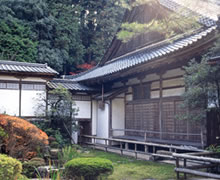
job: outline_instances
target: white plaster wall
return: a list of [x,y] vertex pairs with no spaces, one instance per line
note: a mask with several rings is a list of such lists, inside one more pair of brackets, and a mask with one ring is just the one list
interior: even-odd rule
[[130,85],[139,84],[140,82],[141,81],[136,78],[132,78],[130,79],[129,79],[127,83],[126,84],[126,85]]
[[177,76],[184,75],[185,72],[183,72],[185,71],[180,68],[176,68],[178,69],[174,69],[166,71],[165,75],[164,73],[162,77],[165,78],[167,78]]
[[79,112],[78,110],[76,117],[75,115],[75,118],[84,119],[90,119],[91,117],[91,101],[73,101],[75,102],[75,106],[74,107],[78,108]]
[[174,88],[176,89],[171,89],[163,90],[162,95],[163,93],[163,97],[179,96],[183,95],[184,91],[185,93],[185,88]]
[[46,92],[44,91],[26,90],[22,90],[21,97],[21,116],[29,116],[44,115],[45,113],[46,103],[42,100],[39,99],[43,98],[41,99],[46,99]]
[[47,80],[37,77],[29,77],[22,79],[22,81],[26,81],[39,82],[47,82]]
[[[109,102],[108,100],[106,104],[105,102],[105,106],[104,110],[103,110],[99,108],[98,107],[97,120],[97,137],[108,138],[109,138]],[[102,140],[97,140],[98,143],[100,143],[104,144],[105,142]]]
[[96,135],[97,133],[97,117],[98,109],[98,105],[97,101],[93,100],[92,103],[92,135]]
[[180,86],[184,86],[185,82],[184,84],[184,78],[175,78],[177,79],[163,80],[163,87],[167,87]]
[[132,87],[129,87],[128,89],[128,93],[132,93],[133,92]]
[[159,89],[160,87],[160,81],[155,81],[157,82],[152,82],[151,85],[151,89]]
[[146,82],[157,80],[159,80],[160,76],[159,78],[159,75],[158,75],[156,73],[147,75],[146,76],[142,81],[143,83]]
[[158,98],[160,97],[160,91],[151,91],[151,99]]
[[2,80],[17,80],[18,82],[19,79],[15,77],[11,76],[9,76],[1,75],[0,78]]
[[0,113],[4,113],[14,116],[14,115],[17,116],[19,115],[19,90],[13,90],[5,89],[1,89],[0,92]]
[[127,96],[126,94],[126,101],[132,101],[133,99],[133,95],[132,94],[128,94]]
[[[124,99],[119,99],[115,98],[117,99],[112,100],[112,128],[115,129],[125,129],[125,108]],[[114,136],[119,136],[124,135],[124,132],[116,131],[115,131],[113,135]]]

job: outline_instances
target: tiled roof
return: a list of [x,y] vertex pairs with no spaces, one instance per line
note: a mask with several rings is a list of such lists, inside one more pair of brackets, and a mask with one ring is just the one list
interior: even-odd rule
[[171,53],[175,52],[195,43],[205,37],[209,34],[216,29],[216,26],[212,26],[207,29],[186,37],[182,37],[181,39],[176,40],[172,42],[168,41],[152,46],[153,45],[138,50],[117,58],[107,63],[103,66],[98,66],[88,71],[83,73],[76,76],[72,76],[73,81],[82,81],[96,78],[113,74],[120,71],[125,70],[131,67],[142,64],[160,57],[171,54]]
[[[197,10],[196,5],[198,6],[198,2],[200,6],[202,5],[204,6],[204,3],[196,1],[194,3],[197,3],[192,5],[195,7],[183,7],[189,5],[193,3],[191,0],[189,2],[182,0],[159,0],[160,4],[169,9],[172,11],[176,12],[182,15],[182,16],[189,17],[196,17],[197,20],[198,18],[198,22],[208,27],[210,27],[214,25],[216,25],[216,22],[213,17],[212,19],[210,13],[204,10],[208,7],[202,7],[201,8]],[[217,9],[216,10],[217,12]]]
[[31,63],[22,62],[10,61],[0,60],[0,72],[6,72],[27,73],[47,74],[54,75],[59,73],[57,72],[45,64]]
[[89,87],[86,86],[79,83],[75,82],[71,80],[63,79],[53,79],[53,80],[48,82],[48,87],[52,89],[55,89],[59,87],[60,86],[69,90],[78,91],[97,91],[96,89]]

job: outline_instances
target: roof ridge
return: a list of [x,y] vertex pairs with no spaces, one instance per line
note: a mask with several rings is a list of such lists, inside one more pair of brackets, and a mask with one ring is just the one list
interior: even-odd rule
[[65,79],[69,79],[73,80],[79,77],[92,71],[98,68],[99,67],[97,64],[96,66],[90,69],[75,75],[63,75],[64,80]]
[[[216,21],[213,19],[209,17],[208,16],[198,12],[194,11],[187,7],[182,5],[179,3],[175,2],[172,0],[159,0],[159,3],[163,6],[174,12],[175,12],[181,15],[186,17],[190,14],[192,13],[193,14],[197,16],[198,16],[198,22],[206,26],[206,27],[210,27],[214,25],[216,25]],[[178,11],[180,7],[184,10],[179,12]]]
[[50,67],[46,64],[48,63],[43,64],[37,63],[24,62],[16,61],[4,60],[0,60],[0,64],[9,65],[17,65],[24,66],[39,67],[45,68]]
[[[132,55],[139,52],[143,51],[150,48],[150,50],[155,48],[159,46],[163,46],[164,45],[169,44],[169,42],[180,40],[184,38],[186,38],[194,35],[198,33],[200,33],[205,30],[203,29],[199,28],[201,29],[199,29],[192,31],[189,32],[189,31],[183,34],[180,34],[168,39],[166,39],[162,41],[160,41],[156,43],[151,44],[135,50],[122,55],[115,58],[105,63],[104,65],[106,65],[118,60],[119,59],[120,59],[127,56]],[[191,32],[192,34],[189,33]]]
[[60,82],[71,83],[75,83],[75,84],[79,82],[74,81],[71,79],[65,79],[59,78],[55,78],[50,81],[52,82]]

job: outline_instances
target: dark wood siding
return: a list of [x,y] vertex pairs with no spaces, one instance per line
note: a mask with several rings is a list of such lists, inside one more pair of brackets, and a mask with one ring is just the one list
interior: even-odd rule
[[[132,103],[126,104],[126,129],[141,130],[155,131],[159,131],[159,115],[158,110],[159,112],[159,106],[158,102],[151,102],[147,103],[141,102],[143,103]],[[144,136],[144,133],[142,132],[127,132],[127,135]],[[154,137],[155,134],[153,133],[148,133],[149,138],[150,137]],[[157,135],[156,135],[157,137],[159,136]]]
[[[159,139],[160,135],[158,132],[160,132],[160,118],[159,112],[162,111],[162,134],[161,138],[164,140],[185,141],[190,142],[201,142],[201,137],[199,136],[188,135],[189,133],[196,134],[200,134],[201,130],[200,124],[182,118],[187,111],[181,107],[182,102],[181,98],[175,97],[177,98],[166,98],[162,99],[161,106],[161,110],[159,109],[159,105],[160,99],[155,100],[151,100],[137,101],[127,102],[125,109],[126,109],[126,124],[125,128],[127,129],[134,130],[151,131],[146,134],[148,138],[154,138]],[[144,132],[127,132],[126,135],[135,136],[140,136],[144,137]],[[156,131],[157,133],[152,133]]]

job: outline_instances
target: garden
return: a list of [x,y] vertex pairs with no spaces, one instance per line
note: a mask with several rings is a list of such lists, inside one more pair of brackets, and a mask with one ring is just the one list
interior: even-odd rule
[[0,115],[0,132],[1,140],[0,144],[1,148],[0,161],[0,179],[11,180],[25,180],[35,178],[42,179],[46,178],[55,180],[68,179],[83,179],[87,180],[100,179],[113,179],[111,180],[122,179],[132,180],[145,178],[164,179],[168,179],[175,178],[174,167],[171,165],[162,164],[148,161],[137,160],[133,158],[125,157],[116,154],[104,152],[87,148],[72,144],[68,140],[64,141],[62,134],[55,130],[50,128],[44,129],[51,135],[49,136],[35,125],[23,119],[6,115]]

